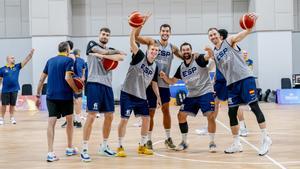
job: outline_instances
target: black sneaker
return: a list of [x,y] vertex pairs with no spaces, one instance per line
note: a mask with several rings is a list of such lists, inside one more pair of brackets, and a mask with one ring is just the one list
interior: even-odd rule
[[170,138],[172,137],[168,138],[169,139],[165,140],[165,145],[167,149],[175,149],[176,147],[173,143],[172,139]]
[[81,128],[82,127],[82,123],[80,122],[76,122],[76,126],[75,124],[76,128]]
[[62,128],[66,128],[67,122],[66,120],[61,126]]

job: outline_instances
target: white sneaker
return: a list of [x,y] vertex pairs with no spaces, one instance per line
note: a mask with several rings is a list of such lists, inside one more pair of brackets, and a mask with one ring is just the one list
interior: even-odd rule
[[209,152],[214,153],[216,153],[216,149],[217,147],[215,143],[214,142],[210,142],[209,145]]
[[236,144],[234,143],[232,144],[231,145],[231,146],[224,150],[224,153],[229,154],[235,153],[238,152],[242,152],[243,150],[242,144],[240,143]]
[[269,150],[271,145],[272,145],[272,141],[270,137],[268,136],[266,136],[262,141],[261,146],[259,151],[259,155],[262,156],[268,153]]
[[4,125],[4,120],[1,116],[0,121],[0,125]]
[[239,132],[239,136],[243,137],[247,137],[248,133],[248,132],[247,128],[240,128]]
[[188,144],[182,141],[175,149],[177,151],[182,151],[187,149],[188,148]]
[[137,122],[132,125],[135,127],[141,127],[142,125],[142,124],[141,120],[138,120]]
[[204,128],[197,129],[195,130],[196,134],[201,135],[207,135],[208,133],[208,128],[206,127],[202,127]]
[[84,162],[90,162],[91,160],[90,156],[89,155],[87,150],[83,150],[81,153],[81,160]]
[[14,117],[10,117],[12,118],[10,120],[11,124],[16,124],[16,121]]
[[101,145],[98,152],[99,154],[104,155],[110,157],[114,157],[116,154],[116,152],[112,151],[109,147],[109,146],[104,147],[104,146]]
[[52,162],[60,160],[59,159],[54,152],[52,153],[48,153],[47,158],[47,162]]

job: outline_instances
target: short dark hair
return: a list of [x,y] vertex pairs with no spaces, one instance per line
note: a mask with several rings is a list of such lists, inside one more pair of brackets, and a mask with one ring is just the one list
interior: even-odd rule
[[227,38],[228,36],[228,31],[225,29],[219,29],[218,31],[221,37],[222,35],[223,39],[223,40]]
[[80,55],[80,51],[81,53],[80,49],[74,49],[73,54],[76,55]]
[[168,24],[163,24],[160,26],[160,30],[164,27],[168,27],[171,32],[171,26]]
[[62,42],[60,42],[58,46],[58,51],[61,52],[67,52],[68,51],[69,43],[66,41]]
[[103,31],[109,33],[111,33],[110,29],[106,27],[102,27],[100,30],[100,32]]
[[70,46],[70,50],[72,50],[74,45],[72,41],[68,40],[69,41],[66,41],[69,45]]
[[213,30],[219,31],[218,30],[218,29],[214,27],[212,27],[208,29],[208,33],[209,32]]
[[191,49],[192,51],[192,45],[190,43],[186,42],[184,42],[184,43],[180,45],[180,50],[182,50],[182,47],[188,45]]

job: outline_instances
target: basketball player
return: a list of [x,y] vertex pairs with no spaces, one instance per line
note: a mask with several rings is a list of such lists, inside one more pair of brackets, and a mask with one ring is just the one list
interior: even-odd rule
[[[147,139],[147,135],[149,128],[149,124],[150,120],[146,92],[147,86],[152,87],[155,94],[158,99],[158,105],[161,105],[159,91],[157,83],[158,71],[157,65],[154,61],[157,56],[159,50],[159,46],[155,43],[149,46],[147,53],[147,56],[139,49],[135,41],[135,35],[136,31],[141,29],[141,27],[137,28],[133,28],[130,37],[130,43],[132,54],[132,60],[125,79],[121,92],[120,100],[121,110],[121,120],[118,127],[119,145],[116,156],[121,157],[126,157],[123,145],[123,138],[124,138],[128,121],[132,112],[134,112],[135,116],[140,116],[142,120],[141,131],[141,140],[138,149],[138,154],[152,155],[154,152],[146,147]],[[152,82],[152,85],[149,84]]]
[[266,125],[264,116],[258,104],[256,93],[256,87],[254,78],[251,72],[248,68],[241,54],[238,49],[233,45],[243,40],[251,31],[251,29],[249,29],[242,31],[237,34],[230,36],[226,39],[222,41],[219,33],[216,28],[210,28],[208,31],[209,40],[215,45],[214,52],[214,56],[217,68],[224,76],[226,80],[227,84],[228,96],[229,116],[231,129],[234,139],[234,143],[223,152],[228,153],[234,153],[243,151],[242,146],[240,142],[239,135],[239,126],[237,118],[237,112],[240,104],[244,103],[249,105],[254,113],[262,133],[261,146],[258,153],[260,156],[267,154],[272,143],[271,139],[267,133]]
[[103,132],[103,142],[98,151],[100,154],[111,157],[111,156],[115,156],[116,153],[109,148],[108,143],[108,138],[110,133],[112,120],[113,120],[114,104],[114,97],[112,87],[112,70],[105,70],[102,62],[102,58],[107,58],[112,60],[119,61],[123,60],[125,55],[124,53],[117,50],[108,49],[107,44],[109,40],[110,36],[110,28],[101,28],[99,35],[99,44],[91,40],[88,44],[86,53],[87,53],[88,70],[87,89],[87,111],[88,115],[83,129],[83,144],[82,148],[81,157],[82,161],[87,162],[92,161],[88,153],[88,143],[91,133],[92,129],[92,125],[95,119],[97,112],[104,113],[104,120],[102,134]]
[[207,55],[202,54],[198,55],[192,55],[192,45],[186,42],[180,46],[180,50],[183,55],[184,61],[178,68],[173,78],[169,78],[162,70],[159,76],[169,84],[175,84],[180,78],[184,81],[186,86],[188,90],[188,94],[186,98],[185,98],[178,114],[179,127],[182,135],[182,141],[176,148],[179,152],[188,148],[187,139],[188,130],[187,115],[196,116],[200,108],[207,118],[208,122],[208,129],[210,141],[209,144],[209,152],[216,152],[216,145],[214,139],[216,128],[215,118],[214,111],[214,100],[212,84],[210,78],[208,64],[208,60],[214,56],[212,52],[205,54]]
[[[169,76],[172,61],[174,55],[181,58],[181,54],[178,48],[174,45],[168,42],[171,32],[171,26],[167,24],[160,25],[160,39],[156,40],[149,37],[139,36],[140,31],[136,31],[136,41],[142,44],[148,45],[148,46],[152,45],[156,43],[160,45],[158,55],[155,61],[158,67],[158,72],[163,71]],[[163,124],[165,129],[166,137],[165,142],[165,146],[170,149],[174,149],[176,147],[173,143],[172,139],[170,135],[171,123],[171,119],[169,107],[170,98],[170,94],[169,85],[164,80],[159,77],[158,80],[159,93],[160,93],[162,105],[161,109],[163,113]],[[152,87],[147,87],[147,97],[149,105],[150,119],[150,124],[148,136],[148,140],[147,144],[148,148],[152,149],[152,142],[151,140],[154,123],[153,119],[155,112],[157,99],[154,92],[153,93]],[[147,15],[145,21],[151,16]]]
[[[6,113],[11,115],[10,116],[10,120],[11,124],[16,124],[16,120],[14,116],[15,107],[17,99],[18,91],[19,89],[20,91],[19,78],[19,73],[22,68],[30,61],[34,53],[34,49],[31,49],[30,53],[27,56],[21,63],[15,64],[15,57],[13,56],[7,56],[7,64],[3,67],[0,68],[0,84],[2,84],[1,98],[2,104],[2,109],[1,111],[2,113],[0,117],[0,126],[4,124],[4,117]],[[2,82],[2,78],[3,80],[3,85]]]
[[58,47],[58,55],[48,60],[41,76],[38,86],[36,95],[38,99],[37,104],[40,104],[40,97],[43,85],[46,78],[48,77],[47,86],[47,106],[49,114],[47,134],[48,146],[48,150],[47,161],[51,162],[59,160],[53,150],[54,135],[55,131],[55,125],[58,118],[65,117],[67,122],[66,132],[67,134],[67,144],[66,155],[70,156],[78,154],[78,149],[74,148],[72,143],[73,139],[73,90],[77,93],[81,92],[76,87],[72,77],[73,73],[74,62],[69,56],[70,47],[67,42],[61,42]]
[[[227,90],[226,85],[226,81],[224,77],[216,67],[216,70],[214,78],[215,84],[214,82],[215,100],[215,116],[217,117],[221,104],[221,101],[226,101],[228,98]],[[240,107],[238,110],[238,116],[240,127],[239,135],[243,137],[246,137],[248,133],[244,120],[244,117],[243,112]],[[224,29],[219,29],[218,31],[220,35],[221,40],[225,40],[228,36],[228,31]],[[207,133],[207,129],[206,127],[201,129],[196,130],[197,133],[201,135],[201,134],[205,134]],[[241,51],[237,44],[234,44],[234,46],[236,46],[239,51]]]

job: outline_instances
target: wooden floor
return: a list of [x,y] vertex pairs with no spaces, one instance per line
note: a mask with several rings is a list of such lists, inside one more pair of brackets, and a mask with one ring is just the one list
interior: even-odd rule
[[[231,144],[232,140],[228,126],[229,124],[225,106],[222,110],[218,117],[216,140],[218,151],[212,154],[208,152],[208,136],[197,136],[193,130],[205,124],[206,119],[199,115],[195,118],[189,117],[189,130],[188,141],[190,146],[188,150],[184,152],[176,152],[165,149],[163,142],[165,134],[162,125],[162,119],[161,112],[157,111],[156,121],[153,136],[155,155],[151,156],[137,155],[136,150],[140,136],[139,132],[140,128],[131,125],[138,120],[134,117],[131,118],[127,129],[127,134],[124,141],[127,152],[129,156],[125,158],[112,158],[101,156],[96,154],[98,148],[101,140],[101,125],[103,120],[101,118],[96,121],[89,146],[90,151],[93,161],[89,163],[85,163],[81,162],[79,155],[67,158],[64,154],[66,143],[65,130],[59,127],[63,123],[63,119],[58,121],[56,131],[55,146],[55,150],[60,159],[58,162],[50,163],[46,163],[47,145],[46,137],[47,117],[47,112],[25,112],[20,111],[16,113],[17,125],[12,125],[8,123],[8,118],[6,118],[6,124],[0,127],[0,169],[15,169],[19,168],[42,169],[58,169],[69,168],[73,169],[88,168],[94,169],[105,168],[115,168],[130,169],[141,168],[145,169],[152,168],[169,169],[180,168],[186,168],[190,169],[195,168],[233,169],[240,168],[246,169],[257,168],[300,168],[300,106],[293,105],[287,106],[263,103],[261,106],[266,117],[269,131],[273,141],[273,144],[270,152],[267,156],[261,157],[257,155],[257,148],[259,147],[260,131],[256,123],[255,116],[245,107],[246,111],[245,114],[246,124],[249,130],[249,136],[243,139],[244,152],[236,154],[228,155],[223,153],[224,149]],[[171,107],[172,117],[173,121],[172,126],[172,136],[176,145],[180,142],[181,137],[176,116],[179,107]],[[109,140],[111,148],[116,149],[117,145],[117,127],[119,120],[119,106],[117,106],[111,136]],[[74,136],[74,145],[81,149],[82,129],[75,129]]]

